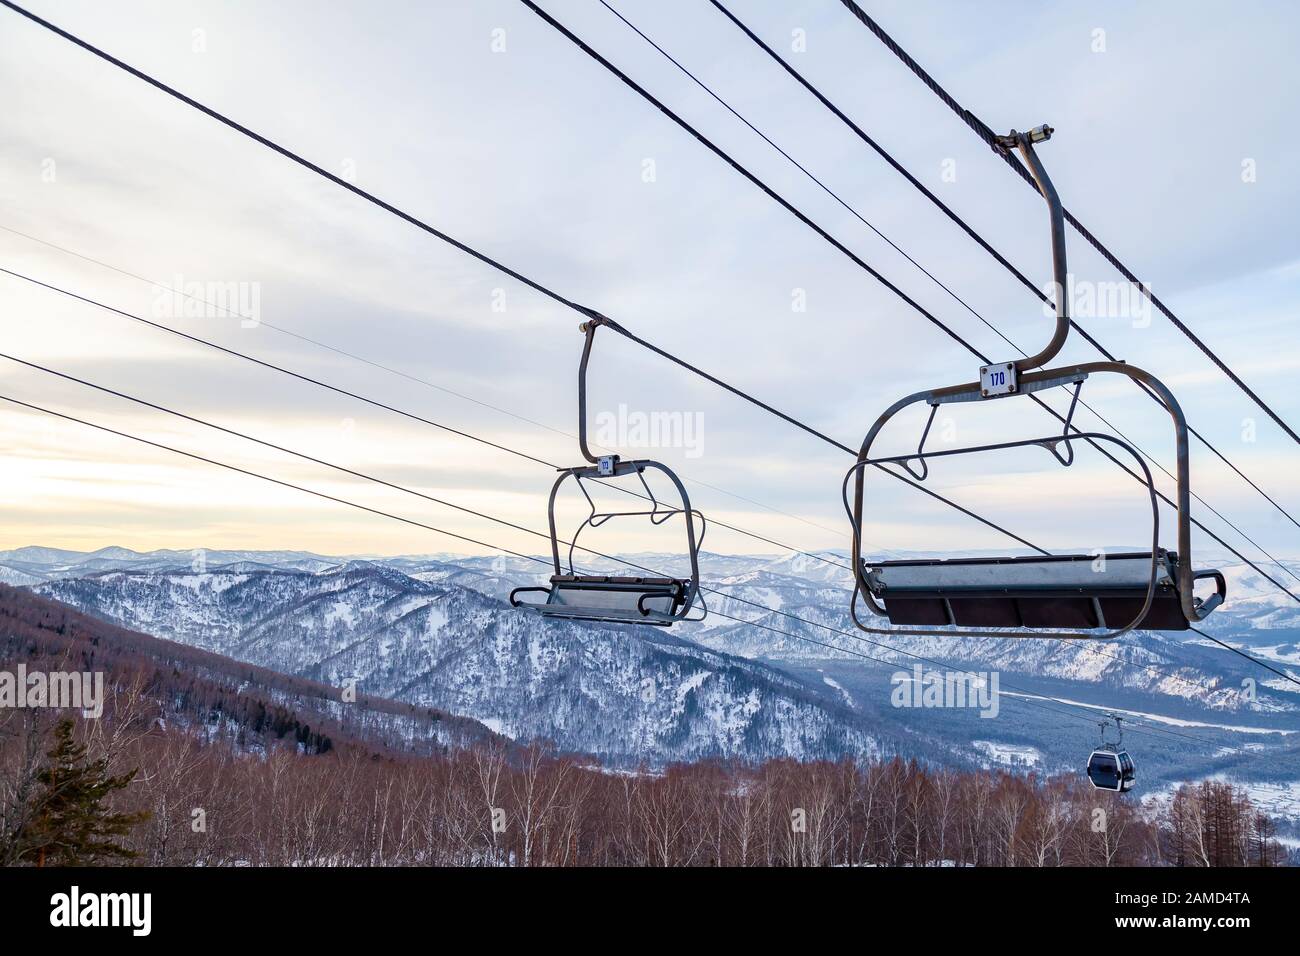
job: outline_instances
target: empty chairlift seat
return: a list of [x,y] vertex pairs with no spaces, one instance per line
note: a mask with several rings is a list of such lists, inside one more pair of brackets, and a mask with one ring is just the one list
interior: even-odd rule
[[[512,592],[510,598],[512,605],[536,610],[548,617],[611,623],[639,623],[666,626],[679,619],[682,606],[691,589],[689,579],[650,577],[626,577],[570,574],[556,574],[551,577],[550,588],[519,588]],[[529,591],[547,593],[545,602],[530,602],[518,600],[518,595]]]
[[[1174,393],[1152,374],[1127,362],[1112,360],[1049,367],[1068,340],[1071,327],[1068,305],[1069,272],[1065,239],[1066,211],[1035,149],[1053,135],[1048,125],[995,137],[995,146],[1004,151],[1016,150],[1048,206],[1053,267],[1055,327],[1042,350],[1015,360],[980,365],[977,380],[916,392],[892,403],[872,423],[840,488],[852,528],[854,588],[849,614],[863,632],[886,635],[983,637],[1002,636],[1116,638],[1134,627],[1179,631],[1203,620],[1226,600],[1226,584],[1220,571],[1193,571],[1190,503],[1192,495],[1187,421]],[[1076,445],[1096,448],[1144,484],[1151,512],[1151,540],[1147,551],[1103,555],[1052,555],[934,560],[871,561],[862,552],[869,509],[865,496],[866,470],[879,468],[916,486],[928,479],[931,462],[977,453],[992,456],[992,474],[1009,475],[1008,456],[1018,449],[1043,448],[1064,468],[1074,465]],[[1175,432],[1175,493],[1177,553],[1161,550],[1159,496],[1145,456],[1122,436],[1080,429],[1072,423],[1083,386],[1092,375],[1123,375],[1146,391],[1167,411]],[[926,450],[927,438],[941,406],[992,405],[1052,392],[1068,389],[1069,401],[1059,432],[1034,438]],[[930,407],[916,451],[877,457],[871,452],[883,430],[900,413],[917,405]],[[1214,578],[1217,591],[1200,599],[1194,593],[1196,579]],[[889,627],[874,626],[857,615],[859,603],[874,617],[888,619]],[[1132,467],[1123,464],[1106,446],[1132,457]],[[1000,526],[993,528],[1028,543]]]
[[[873,596],[883,603],[888,619],[895,625],[961,626],[1042,629],[1071,628],[1120,628],[1129,625],[1159,630],[1183,630],[1189,627],[1178,594],[1178,555],[1160,548],[1155,555],[1155,582],[1150,609],[1139,621],[1152,575],[1152,552],[1135,552],[1104,555],[1031,556],[863,562],[864,577]],[[1223,575],[1217,570],[1196,572],[1194,578],[1215,578],[1221,602],[1225,588]]]
[[[699,552],[706,528],[704,516],[691,507],[689,496],[679,477],[666,465],[648,459],[626,460],[615,454],[594,456],[587,439],[586,376],[596,330],[612,321],[590,312],[591,318],[580,326],[585,341],[578,376],[578,445],[587,464],[561,469],[549,495],[548,514],[553,573],[547,587],[516,587],[508,597],[511,605],[545,617],[615,624],[646,624],[667,627],[678,621],[698,621],[704,618],[688,616],[698,601],[703,614],[708,614],[699,589]],[[574,564],[574,550],[588,551],[599,558],[610,560],[610,556],[578,544],[583,530],[602,527],[615,518],[636,518],[656,528],[679,516],[685,526],[685,556],[690,568],[685,577],[651,576],[614,576],[580,573]],[[556,494],[571,480],[590,509],[587,515],[567,541],[557,533]],[[624,488],[634,503],[624,510],[599,509],[586,485],[614,485],[621,479],[634,479],[632,489]],[[646,478],[646,472],[658,472],[669,484],[681,504],[664,505]],[[546,594],[544,599],[524,600],[520,596],[529,593]],[[681,573],[686,569],[674,565],[670,571]],[[567,559],[561,557],[561,544],[567,551]]]

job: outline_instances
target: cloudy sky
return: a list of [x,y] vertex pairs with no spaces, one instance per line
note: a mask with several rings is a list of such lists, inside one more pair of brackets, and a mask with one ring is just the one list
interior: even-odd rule
[[[415,215],[855,447],[885,406],[911,391],[972,380],[977,360],[514,0],[354,3],[29,1],[30,9]],[[575,314],[6,10],[0,12],[0,267],[171,326],[557,464],[578,464],[574,380],[581,343]],[[1051,122],[1058,134],[1039,150],[1067,204],[1288,421],[1300,424],[1295,306],[1300,302],[1299,87],[1293,53],[1300,13],[1291,3],[926,3],[869,2],[868,9],[963,103],[999,130]],[[1,273],[2,352],[499,517],[540,529],[553,470],[219,353]],[[327,553],[426,553],[480,548],[0,402],[0,546],[304,548]],[[1038,301],[703,0],[609,2],[1022,348],[1037,351],[1051,329]],[[848,545],[838,488],[851,458],[615,336],[599,337],[592,372],[592,411],[634,426],[640,413],[681,413],[694,430],[649,453],[675,467],[706,514],[808,550]],[[1040,286],[1051,276],[1043,203],[835,1],[731,0],[729,6]],[[548,0],[547,9],[975,345],[999,359],[1017,356],[978,318],[834,201],[595,0]],[[1091,451],[1067,472],[1038,449],[936,463],[932,487],[1049,549],[1141,544],[1148,510],[1139,486]],[[260,447],[1,359],[0,393],[511,549],[539,552],[529,535]],[[1178,394],[1193,425],[1291,513],[1300,512],[1299,449],[1162,317],[1137,305],[1079,318],[1113,352],[1160,375]],[[870,543],[897,551],[1007,547],[1006,539],[886,477],[870,482]],[[1300,530],[1200,445],[1193,445],[1194,490],[1275,556],[1300,557]],[[1165,467],[1173,468],[1169,419],[1127,382],[1095,379],[1082,397]],[[961,443],[1045,435],[1052,421],[1024,399],[944,412],[931,441]],[[256,320],[190,314],[168,288],[208,291],[233,283]],[[1071,270],[1082,289],[1120,277],[1071,233]],[[607,530],[602,546],[663,550],[674,543],[629,521]],[[925,415],[914,409],[880,439],[882,453],[914,448]],[[711,550],[770,553],[772,546],[714,527]],[[1252,558],[1260,553],[1199,502],[1193,512]],[[612,427],[599,437],[608,446],[638,438]],[[1076,339],[1062,361],[1098,357]]]

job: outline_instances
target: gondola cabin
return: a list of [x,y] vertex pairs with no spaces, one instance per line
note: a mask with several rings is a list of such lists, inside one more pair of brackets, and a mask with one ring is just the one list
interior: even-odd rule
[[1093,751],[1088,761],[1087,772],[1090,782],[1095,789],[1119,792],[1128,792],[1135,784],[1135,766],[1126,749],[1100,748]]

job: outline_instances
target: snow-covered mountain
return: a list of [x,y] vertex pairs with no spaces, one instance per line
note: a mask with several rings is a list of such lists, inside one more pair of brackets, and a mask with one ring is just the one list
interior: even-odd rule
[[[661,762],[710,756],[809,758],[884,750],[992,765],[1000,752],[1036,752],[1044,769],[1072,766],[1095,732],[1085,714],[1118,707],[1167,728],[1196,727],[1214,746],[1166,741],[1170,771],[1198,758],[1208,773],[1239,762],[1244,753],[1270,750],[1269,768],[1283,774],[1300,766],[1300,689],[1193,634],[1136,633],[1114,643],[996,638],[870,638],[854,629],[848,613],[849,578],[844,555],[707,556],[710,618],[665,630],[544,621],[503,604],[510,587],[540,583],[539,565],[518,558],[433,555],[362,560],[291,552],[170,551],[142,553],[110,548],[89,554],[28,547],[0,554],[0,575],[115,623],[337,686],[353,678],[361,691],[461,713],[517,739],[551,737],[564,749],[594,753],[614,763]],[[1300,663],[1300,607],[1251,570],[1229,566],[1230,603],[1210,619],[1209,631],[1280,665]],[[928,667],[999,672],[1007,704],[997,722],[962,714],[899,710],[890,705],[891,676],[919,662]],[[1067,698],[1083,712],[1054,717],[1035,700]],[[664,567],[667,556],[641,554],[629,559],[644,567]]]
[[144,553],[121,547],[108,547],[92,552],[85,552],[30,546],[0,552],[0,583],[23,586],[107,570],[205,570],[209,567],[231,568],[236,567],[317,571],[336,566],[340,560],[302,552],[284,551],[262,552],[190,550],[160,550]]
[[863,721],[829,687],[809,684],[770,666],[724,655],[651,628],[615,629],[568,622],[549,622],[512,610],[496,598],[446,579],[459,576],[450,569],[425,569],[426,581],[385,565],[353,561],[323,572],[246,570],[173,571],[129,570],[59,578],[33,590],[102,618],[163,637],[339,687],[354,680],[359,691],[469,716],[515,739],[550,738],[565,750],[592,753],[614,763],[663,762],[717,756],[754,758],[780,754],[805,759],[849,753],[876,754],[880,746]]
[[[707,604],[722,613],[696,625],[679,625],[678,632],[708,647],[739,656],[792,662],[814,661],[831,657],[860,660],[861,654],[909,667],[916,655],[962,668],[1000,671],[1174,697],[1218,710],[1300,711],[1300,688],[1261,672],[1255,666],[1193,633],[1135,632],[1116,642],[940,637],[875,638],[856,630],[849,612],[851,581],[847,556],[824,551],[816,557],[799,554],[767,558],[708,555]],[[1245,565],[1225,565],[1231,601],[1201,626],[1208,634],[1283,664],[1300,665],[1300,605]],[[502,595],[511,583],[536,577],[535,565],[513,558],[461,558],[455,568],[483,574],[482,589]],[[649,554],[635,558],[638,564],[654,567],[665,559]],[[1243,679],[1255,677],[1264,697],[1242,686]],[[732,621],[732,617],[765,626],[755,627]]]

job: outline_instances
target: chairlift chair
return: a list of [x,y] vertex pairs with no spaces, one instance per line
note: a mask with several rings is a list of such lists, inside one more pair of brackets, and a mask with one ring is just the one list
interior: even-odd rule
[[[1101,743],[1090,755],[1087,765],[1087,775],[1093,788],[1126,793],[1134,787],[1136,775],[1135,766],[1129,754],[1122,746],[1122,718],[1115,714],[1109,714],[1106,719],[1099,722],[1101,733]],[[1117,740],[1113,743],[1106,742],[1106,729],[1112,721],[1117,729]]]
[[[698,555],[707,525],[701,513],[692,509],[686,487],[667,465],[647,459],[625,460],[616,455],[595,456],[587,442],[586,377],[595,331],[607,320],[595,313],[579,329],[586,335],[578,379],[579,445],[588,464],[562,469],[551,490],[548,507],[553,566],[549,587],[516,587],[509,595],[510,604],[548,617],[604,623],[669,626],[687,618],[697,601],[707,614],[699,589]],[[680,515],[684,519],[689,577],[600,575],[579,572],[574,568],[573,557],[581,532],[620,517],[645,517],[654,525],[660,525]],[[647,504],[635,510],[612,511],[599,509],[587,488],[587,482],[612,482],[634,475],[640,488],[631,492]],[[590,506],[590,512],[567,543],[557,534],[556,503],[561,487],[572,479]],[[680,499],[680,506],[666,507],[658,499],[646,478],[647,471],[659,471],[668,479]],[[546,594],[544,601],[526,601],[519,597],[530,592]],[[567,544],[567,559],[561,560],[561,543]]]
[[[938,636],[1017,636],[1114,638],[1138,626],[1156,630],[1182,630],[1206,618],[1226,598],[1226,583],[1221,571],[1192,568],[1188,431],[1184,415],[1172,392],[1152,374],[1123,362],[1096,362],[1036,371],[1060,353],[1069,331],[1064,215],[1061,202],[1033,148],[1054,132],[1045,125],[1028,132],[999,137],[999,149],[1018,148],[1048,205],[1051,217],[1056,323],[1053,337],[1041,353],[1014,361],[981,366],[980,381],[914,393],[893,404],[876,420],[863,441],[857,461],[845,476],[841,492],[852,526],[855,585],[851,613],[858,628],[869,633]],[[862,556],[865,469],[873,465],[922,482],[929,476],[931,460],[974,453],[1000,454],[1031,445],[1045,448],[1066,468],[1073,463],[1075,441],[1112,445],[1131,457],[1146,486],[1152,517],[1151,550],[1138,552],[1013,556],[923,560],[868,560]],[[1109,434],[1073,430],[1072,420],[1084,381],[1096,374],[1124,374],[1156,395],[1170,415],[1176,432],[1177,551],[1166,551],[1159,546],[1159,513],[1155,485],[1142,455],[1127,442]],[[998,401],[1058,387],[1074,389],[1062,433],[1027,440],[927,451],[924,445],[939,407],[956,403]],[[873,458],[870,451],[879,432],[900,410],[921,402],[930,405],[930,415],[915,453]],[[885,618],[893,627],[873,627],[857,615],[860,599],[874,616]],[[1193,593],[1196,580],[1213,579],[1216,591],[1203,599]],[[851,503],[849,480],[855,484]]]

